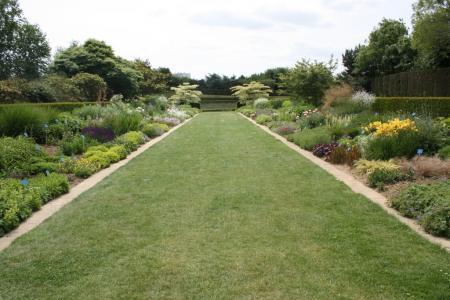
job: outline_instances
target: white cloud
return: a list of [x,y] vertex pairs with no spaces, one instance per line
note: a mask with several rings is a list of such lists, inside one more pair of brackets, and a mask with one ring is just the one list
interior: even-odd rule
[[409,26],[412,1],[402,0],[395,1],[381,0],[321,0],[317,1],[297,0],[264,0],[256,1],[230,0],[226,1],[212,0],[196,0],[192,1],[174,0],[156,1],[134,0],[123,1],[93,0],[61,1],[53,0],[20,0],[25,15],[31,22],[39,24],[47,35],[53,49],[60,47],[67,47],[72,40],[83,41],[89,38],[101,39],[113,46],[117,54],[129,59],[138,58],[147,58],[156,66],[166,66],[177,72],[190,72],[197,78],[213,72],[229,75],[247,74],[264,71],[267,67],[284,66],[291,66],[301,57],[326,61],[332,53],[338,59],[344,50],[364,41],[370,32],[383,17],[392,18],[403,18]]

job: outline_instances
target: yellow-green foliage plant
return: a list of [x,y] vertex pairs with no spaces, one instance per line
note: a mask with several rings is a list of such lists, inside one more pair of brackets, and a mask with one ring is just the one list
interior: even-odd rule
[[371,160],[361,159],[355,162],[355,167],[356,169],[359,173],[368,175],[372,173],[377,170],[392,171],[396,171],[402,168],[398,165],[392,160],[387,161],[377,160]]

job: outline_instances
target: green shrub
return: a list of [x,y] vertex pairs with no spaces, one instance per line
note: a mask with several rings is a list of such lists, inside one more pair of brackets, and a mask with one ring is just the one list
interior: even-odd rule
[[450,181],[448,181],[430,184],[413,184],[406,188],[400,191],[398,195],[391,200],[391,205],[403,215],[407,217],[418,219],[421,224],[427,232],[439,236],[450,237]]
[[74,166],[73,168],[73,172],[77,177],[82,178],[87,178],[99,170],[100,170],[100,166],[95,162],[85,158],[80,158],[80,159],[76,161]]
[[243,107],[238,110],[238,112],[239,112],[248,117],[249,117],[256,112],[255,111],[253,108],[246,107]]
[[3,174],[9,177],[20,177],[25,176],[29,174],[29,164],[34,157],[42,157],[46,155],[42,151],[38,150],[32,140],[23,137],[19,137],[15,138],[6,137],[4,138],[0,138],[0,175]]
[[415,113],[423,115],[436,117],[441,116],[445,117],[450,116],[450,97],[377,97],[375,102],[372,107],[374,111],[379,112],[392,112]]
[[447,142],[449,134],[449,130],[440,122],[436,122],[429,118],[421,118],[415,120],[416,125],[418,130],[418,134],[420,139],[420,148],[423,149],[425,154],[429,155],[436,154],[440,148],[442,148]]
[[46,171],[51,172],[56,172],[58,171],[60,167],[58,163],[45,161],[40,161],[32,163],[31,163],[27,169],[29,170],[30,174],[33,174],[46,173]]
[[30,188],[34,189],[38,189],[41,196],[42,203],[45,203],[59,196],[68,192],[70,188],[68,179],[66,175],[60,174],[52,173],[47,176],[45,175],[40,175],[29,180],[29,184]]
[[64,155],[72,156],[73,155],[79,155],[85,152],[88,147],[96,143],[93,139],[88,138],[84,137],[84,138],[80,135],[78,134],[74,136],[70,134],[65,136],[63,140],[60,143],[60,149]]
[[330,144],[332,141],[332,137],[330,133],[324,125],[323,127],[318,127],[311,129],[305,129],[299,132],[293,134],[293,142],[298,145],[302,148],[308,150],[312,150],[316,145],[321,144]]
[[41,108],[24,106],[24,107],[13,106],[0,110],[0,136],[11,136],[13,137],[22,135],[26,132],[29,136],[34,138],[39,142],[45,142],[45,132],[44,125],[48,123],[57,116],[57,111],[50,109]]
[[114,145],[116,146],[112,146],[108,151],[108,152],[112,152],[118,155],[120,159],[120,160],[125,159],[128,155],[129,153],[125,147],[126,146],[120,145]]
[[255,100],[253,105],[255,109],[267,109],[271,107],[269,100],[265,98],[257,98],[259,99]]
[[262,114],[257,116],[256,121],[259,124],[265,124],[272,121],[272,117],[268,115]]
[[30,216],[32,212],[40,208],[42,204],[47,202],[69,191],[69,183],[65,175],[57,174],[51,174],[48,176],[39,176],[31,179],[26,187],[21,184],[19,180],[12,179],[0,180],[0,236],[2,236],[16,227],[24,220]]
[[277,109],[281,108],[283,104],[283,100],[281,99],[270,99],[270,104],[273,109]]
[[39,209],[42,203],[39,190],[26,188],[20,184],[19,180],[11,179],[0,180],[0,236],[4,235],[8,232],[12,230],[20,224],[20,222],[29,217],[33,211]]
[[439,157],[444,160],[446,159],[450,159],[450,145],[448,145],[439,150]]
[[373,188],[377,188],[381,190],[383,190],[385,185],[388,184],[393,184],[402,181],[406,180],[412,177],[412,175],[410,174],[404,174],[399,170],[379,169],[375,169],[374,171],[369,174],[368,179],[369,186]]
[[132,151],[136,150],[139,146],[145,142],[145,135],[141,132],[136,131],[132,131],[120,136],[115,140],[117,144],[125,146],[125,147],[128,151]]
[[143,126],[142,132],[151,138],[159,136],[163,134],[169,130],[169,127],[165,124],[153,123],[149,123]]

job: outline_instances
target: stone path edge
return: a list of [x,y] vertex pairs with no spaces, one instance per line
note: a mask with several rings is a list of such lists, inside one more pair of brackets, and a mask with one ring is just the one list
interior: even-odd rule
[[434,236],[427,233],[414,220],[404,217],[397,211],[389,206],[387,198],[358,180],[353,176],[337,168],[332,164],[325,161],[313,155],[312,153],[301,148],[280,135],[271,131],[268,127],[258,124],[252,119],[240,113],[239,115],[246,119],[272,136],[286,145],[290,148],[332,175],[338,180],[346,184],[354,192],[362,195],[381,207],[384,210],[391,215],[395,217],[402,223],[406,225],[426,240],[441,247],[450,253],[450,240],[443,238]]
[[118,162],[94,174],[90,177],[84,180],[74,187],[72,188],[70,192],[59,197],[45,204],[40,210],[35,212],[15,229],[0,238],[0,252],[10,246],[14,240],[27,233],[38,226],[66,205],[79,197],[83,193],[90,189],[107,177],[156,144],[164,139],[178,129],[186,124],[194,118],[194,117],[184,121],[184,122],[172,128],[167,132],[162,135],[151,140],[132,153],[125,159]]

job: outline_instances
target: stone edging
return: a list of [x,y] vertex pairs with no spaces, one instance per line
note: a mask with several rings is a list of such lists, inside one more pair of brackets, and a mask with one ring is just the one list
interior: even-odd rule
[[21,224],[17,228],[0,238],[0,251],[6,249],[14,240],[35,228],[66,205],[74,200],[83,193],[87,191],[120,168],[125,165],[138,156],[168,136],[176,130],[190,121],[192,118],[172,128],[167,132],[162,135],[151,140],[135,151],[129,154],[127,158],[111,165],[110,167],[101,170],[72,188],[70,192],[59,197],[47,203]]
[[275,133],[265,126],[258,124],[253,120],[240,113],[239,114],[243,117],[289,147],[326,171],[332,175],[338,180],[346,184],[354,192],[362,195],[378,205],[391,215],[397,218],[402,223],[406,225],[418,234],[430,242],[440,246],[448,252],[450,252],[450,240],[434,236],[427,233],[413,220],[403,216],[397,211],[389,206],[387,198],[364,184],[351,175],[338,169],[333,165],[315,156],[310,152],[303,149],[293,143],[288,141],[283,137]]

